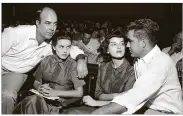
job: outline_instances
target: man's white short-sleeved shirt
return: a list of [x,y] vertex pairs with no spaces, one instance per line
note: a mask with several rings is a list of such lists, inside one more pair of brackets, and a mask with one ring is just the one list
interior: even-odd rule
[[[2,34],[2,56],[1,54],[2,62],[2,68],[3,68],[10,71],[20,73],[25,73],[29,71],[33,68],[45,57],[52,54],[52,49],[50,44],[45,42],[44,42],[39,45],[36,39],[36,26],[34,25],[22,25],[15,27],[11,27],[4,29],[3,33]],[[84,52],[80,50],[76,47],[72,47],[71,50],[71,57],[75,59],[75,57],[79,54],[84,54]],[[74,48],[74,52],[73,50]]]
[[182,93],[180,83],[178,79],[177,72],[175,65],[175,64],[171,58],[166,54],[161,51],[157,45],[147,54],[147,55],[137,61],[134,66],[136,81],[134,84],[133,88],[126,92],[121,94],[113,99],[111,102],[114,102],[126,107],[128,110],[123,114],[131,114],[135,112],[141,108],[144,105],[149,108],[155,110],[165,111],[168,112],[172,112],[176,114],[182,114],[183,112],[183,108]]

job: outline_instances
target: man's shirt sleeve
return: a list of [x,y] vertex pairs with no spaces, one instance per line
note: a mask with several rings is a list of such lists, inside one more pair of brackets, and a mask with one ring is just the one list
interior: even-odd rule
[[[114,102],[126,107],[128,110],[127,112],[133,113],[139,109],[155,94],[156,94],[161,87],[166,81],[166,77],[167,71],[171,71],[167,69],[170,67],[168,65],[169,63],[166,64],[165,62],[164,64],[157,62],[153,64],[155,65],[151,65],[150,69],[149,67],[148,70],[149,71],[144,71],[142,75],[137,79],[133,87],[133,88],[128,91],[124,93],[122,93],[118,96],[114,98],[111,102]],[[157,66],[156,64],[161,64]]]
[[83,51],[76,46],[72,46],[71,49],[70,54],[71,58],[76,59],[77,55],[82,54],[84,54],[84,51]]
[[4,29],[4,32],[3,30],[1,38],[2,40],[1,39],[2,44],[1,42],[2,47],[0,48],[2,48],[1,52],[1,56],[3,56],[9,51],[11,47],[15,45],[17,40],[17,35],[15,31],[16,30],[11,27]]

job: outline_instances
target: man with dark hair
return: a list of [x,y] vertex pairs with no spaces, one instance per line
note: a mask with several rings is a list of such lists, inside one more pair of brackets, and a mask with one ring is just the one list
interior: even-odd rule
[[91,30],[87,28],[86,28],[83,33],[83,38],[74,44],[77,46],[84,51],[84,52],[87,56],[87,59],[88,63],[93,64],[98,64],[99,62],[98,63],[97,58],[99,54],[97,50],[99,48],[100,44],[101,43],[97,40],[99,39],[93,38],[91,38],[92,34],[92,30]]
[[156,45],[156,41],[155,34],[159,29],[158,24],[154,21],[150,19],[141,19],[130,23],[127,30],[127,36],[129,40],[127,46],[131,52],[131,56],[139,58],[134,65],[135,74],[136,78],[136,82],[134,84],[133,88],[126,92],[122,93],[113,99],[110,104],[104,106],[92,112],[94,114],[111,114],[118,113],[131,114],[136,113],[143,109],[145,114],[183,114],[183,108],[182,93],[179,81],[177,75],[175,64],[170,56],[161,51],[159,47]]
[[[14,108],[14,105],[16,101],[17,95],[17,93],[26,80],[27,79],[27,75],[26,73],[30,71],[32,69],[42,60],[47,56],[52,54],[52,49],[50,43],[51,39],[55,33],[57,26],[57,17],[56,13],[53,9],[48,7],[45,7],[37,11],[38,16],[36,21],[36,25],[24,25],[12,28],[12,27],[7,28],[3,30],[2,37],[2,52],[1,56],[2,60],[2,111],[3,114],[11,114]],[[87,71],[86,62],[82,59],[84,58],[83,51],[74,46],[71,47],[71,51],[70,53],[71,57],[78,60],[77,71],[78,69],[78,76],[82,78],[87,75]]]

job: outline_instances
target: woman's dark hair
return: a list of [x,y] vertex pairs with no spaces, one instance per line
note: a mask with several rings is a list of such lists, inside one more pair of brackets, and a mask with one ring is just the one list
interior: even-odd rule
[[107,51],[110,39],[114,37],[116,37],[123,38],[126,46],[127,41],[127,37],[120,32],[121,31],[116,31],[112,32],[112,33],[107,35],[106,38],[101,44],[99,48],[99,52],[102,53],[107,53]]
[[99,53],[100,51],[100,55],[103,57],[104,61],[106,61],[106,62],[111,60],[111,56],[107,53],[109,42],[111,38],[116,37],[123,38],[126,46],[127,40],[127,39],[125,35],[122,35],[124,34],[119,31],[115,31],[113,32],[112,33],[107,35],[106,38],[101,44],[98,50]]
[[55,33],[54,37],[53,35],[52,44],[53,46],[57,46],[56,45],[58,41],[59,40],[63,39],[67,39],[71,41],[72,43],[71,34],[71,33],[63,31],[59,31],[58,33]]
[[55,50],[53,49],[53,45],[55,47],[57,44],[58,40],[65,39],[70,40],[72,43],[71,34],[69,33],[64,31],[60,31],[54,34],[56,35],[53,36],[52,43],[52,50],[53,54],[56,54]]

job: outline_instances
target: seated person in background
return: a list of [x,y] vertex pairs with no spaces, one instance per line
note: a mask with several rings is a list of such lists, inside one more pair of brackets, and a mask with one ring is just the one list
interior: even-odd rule
[[132,114],[139,110],[145,109],[143,114],[183,114],[183,104],[181,87],[178,79],[175,64],[170,56],[161,51],[159,47],[156,44],[156,39],[155,35],[159,30],[159,25],[154,21],[150,19],[140,19],[132,22],[128,25],[127,30],[127,36],[129,40],[127,44],[131,53],[131,56],[139,58],[134,64],[135,76],[136,80],[133,87],[130,90],[118,95],[108,104],[92,112],[92,114],[118,114],[122,113],[127,114]]
[[85,54],[87,57],[87,59],[88,63],[95,64],[99,64],[98,60],[97,62],[97,57],[99,54],[97,51],[98,47],[99,49],[100,44],[99,40],[96,38],[91,38],[92,32],[91,30],[87,29],[85,29],[84,32],[83,38],[80,38],[82,39],[78,41],[73,44],[77,46],[82,50],[83,50]]
[[111,61],[104,63],[101,64],[99,69],[98,74],[96,85],[95,94],[96,100],[89,96],[84,96],[83,101],[84,104],[88,106],[83,106],[75,108],[68,109],[67,112],[63,112],[63,113],[76,114],[86,114],[90,113],[97,108],[95,108],[94,107],[96,106],[102,106],[107,104],[116,96],[123,92],[127,91],[132,88],[135,81],[135,75],[133,67],[130,64],[125,58],[125,54],[126,40],[125,36],[122,35],[118,32],[114,33],[112,33],[112,34],[108,39],[104,40],[108,42],[105,43],[108,43],[105,47],[107,50],[112,59]]
[[182,40],[182,32],[178,32],[180,33],[177,33],[173,39],[173,44],[169,47],[165,47],[167,48],[162,49],[162,51],[169,54],[175,63],[176,63],[181,59],[183,58],[183,54],[182,43],[183,38]]
[[53,51],[54,55],[47,56],[41,63],[36,71],[34,75],[35,77],[34,87],[38,92],[44,96],[51,97],[59,97],[61,98],[57,101],[58,105],[54,104],[55,101],[50,101],[40,96],[36,95],[29,96],[20,102],[16,107],[14,111],[14,113],[28,114],[45,114],[56,113],[58,114],[60,109],[62,108],[62,103],[66,100],[70,98],[77,97],[82,97],[83,95],[83,85],[85,84],[84,80],[82,80],[78,79],[78,77],[76,67],[76,63],[69,55],[71,48],[71,38],[64,32],[59,32],[55,37],[52,42]]
[[[91,38],[96,39],[99,39],[99,29],[94,28],[92,33]],[[99,41],[100,40],[98,40],[98,41]]]
[[182,79],[181,80],[182,76],[182,63],[183,55],[182,42],[183,38],[182,40],[182,31],[178,33],[177,33],[173,39],[173,44],[169,47],[164,48],[162,51],[170,55],[173,60],[176,64],[176,67],[178,72],[178,76],[181,81]]
[[104,40],[105,40],[107,31],[106,32],[106,28],[102,27],[101,29],[100,27],[99,35],[99,39],[101,44]]

